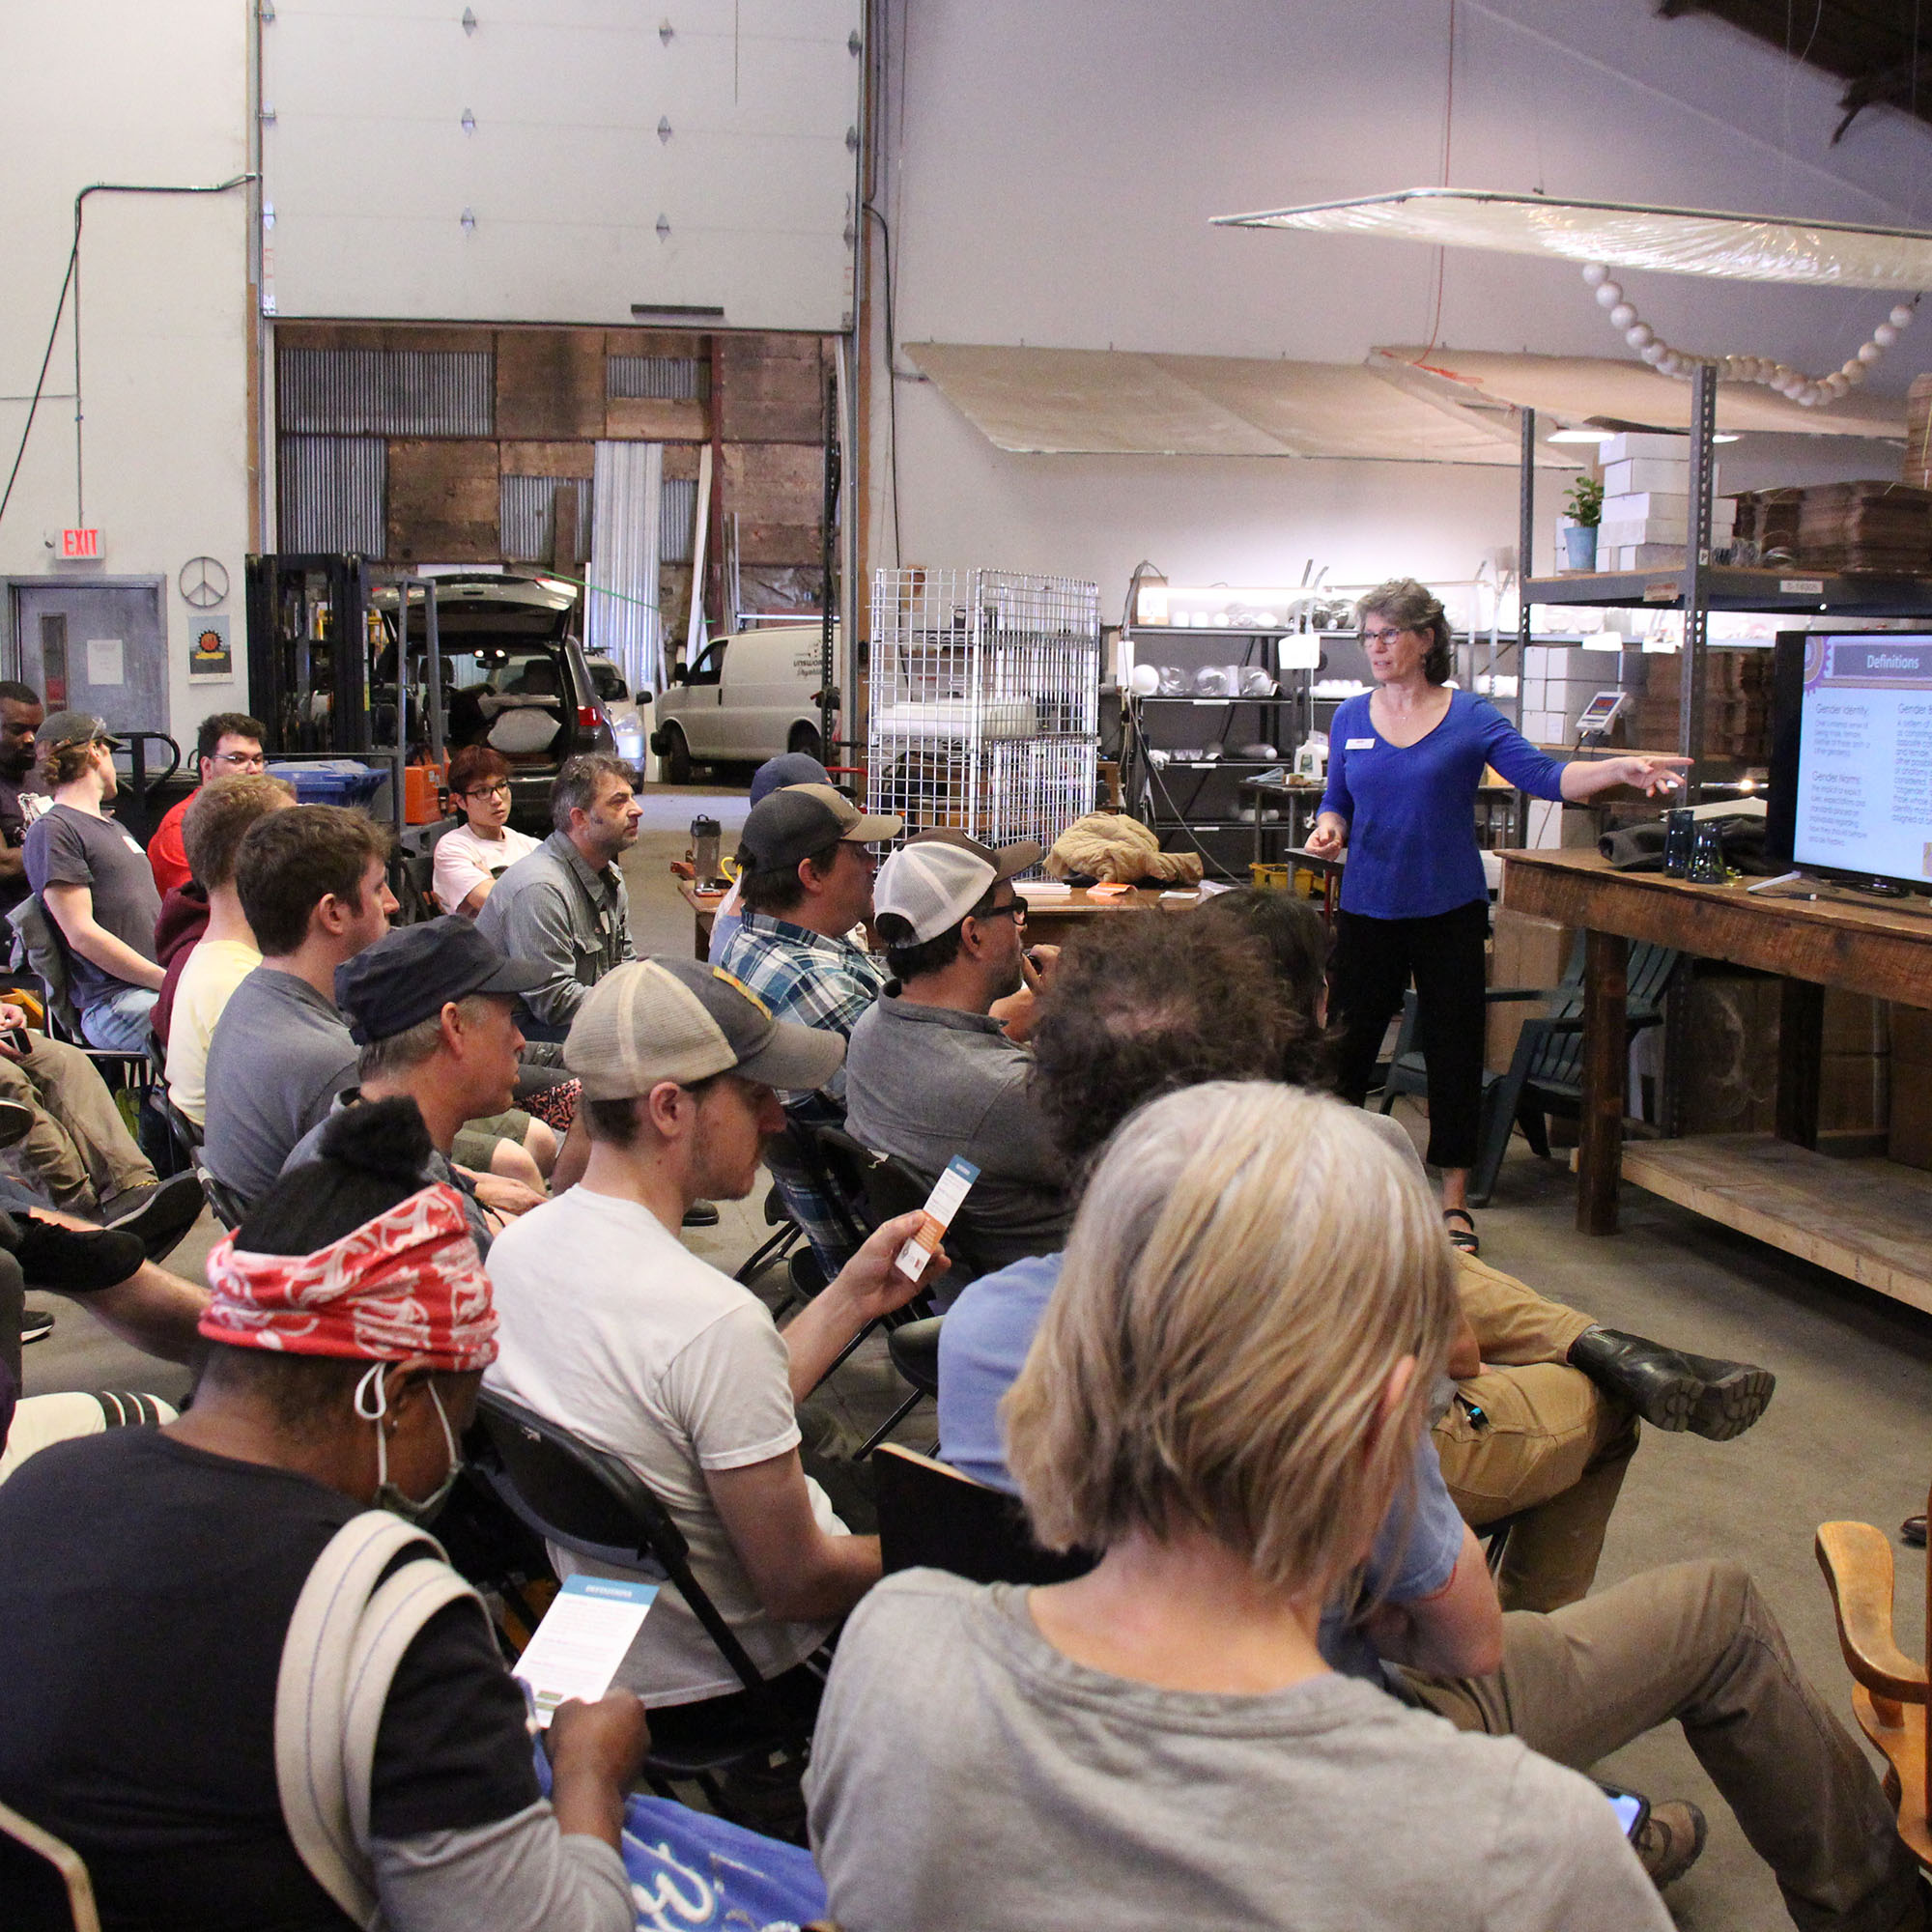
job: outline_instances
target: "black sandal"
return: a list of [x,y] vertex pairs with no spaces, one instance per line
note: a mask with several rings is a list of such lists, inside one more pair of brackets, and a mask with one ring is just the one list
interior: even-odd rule
[[[1442,1210],[1446,1235],[1450,1244],[1460,1252],[1475,1256],[1480,1253],[1480,1241],[1471,1213],[1464,1208],[1449,1208]],[[1460,1216],[1465,1227],[1459,1228],[1451,1224],[1451,1216]]]

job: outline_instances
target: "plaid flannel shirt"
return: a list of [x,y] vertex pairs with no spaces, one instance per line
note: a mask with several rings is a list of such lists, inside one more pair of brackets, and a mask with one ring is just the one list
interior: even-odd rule
[[[848,1038],[855,1024],[884,991],[887,976],[879,961],[848,938],[827,936],[770,915],[747,911],[717,963],[761,1000],[778,1019],[835,1032]],[[781,1197],[830,1278],[849,1257],[852,1248],[844,1233],[845,1218],[866,1225],[864,1203],[848,1203],[843,1218],[778,1146],[767,1158]],[[845,1124],[845,1076],[842,1065],[824,1089],[781,1094],[788,1116],[801,1128]]]

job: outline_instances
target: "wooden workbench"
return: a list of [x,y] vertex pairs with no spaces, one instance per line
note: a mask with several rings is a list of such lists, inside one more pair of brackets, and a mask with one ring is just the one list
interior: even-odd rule
[[[1932,1007],[1932,916],[1877,902],[1748,895],[1743,884],[1707,888],[1654,873],[1616,873],[1595,851],[1506,852],[1501,904],[1585,932],[1585,1038],[1577,1226],[1590,1235],[1616,1232],[1618,1177],[1920,1308],[1932,1310],[1932,1177],[1881,1159],[1834,1159],[1816,1151],[1824,987],[1832,986],[1915,1007]],[[1622,1144],[1626,1074],[1626,958],[1632,939],[1777,975],[1782,980],[1776,1134],[1712,1137]]]
[[[1136,888],[1116,896],[1094,897],[1084,889],[1034,898],[1021,892],[1029,906],[1025,933],[1029,944],[1061,944],[1090,919],[1124,910],[1152,908],[1188,909],[1198,902],[1198,895],[1164,900],[1161,889]],[[724,892],[702,893],[688,878],[678,880],[680,894],[695,912],[695,955],[701,960],[707,957],[716,912],[725,895]]]

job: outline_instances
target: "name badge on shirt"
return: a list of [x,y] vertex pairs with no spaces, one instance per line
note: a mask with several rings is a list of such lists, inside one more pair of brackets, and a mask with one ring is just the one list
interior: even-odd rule
[[1377,741],[1373,736],[1364,738],[1351,738],[1345,741],[1345,747],[1347,751],[1366,751],[1375,747]]

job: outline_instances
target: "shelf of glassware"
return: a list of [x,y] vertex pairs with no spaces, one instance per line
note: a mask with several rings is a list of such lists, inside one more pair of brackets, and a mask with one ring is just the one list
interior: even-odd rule
[[[1829,614],[1849,617],[1932,618],[1932,578],[1842,574],[1711,565],[1700,571],[1703,602],[1708,611],[1770,614]],[[1682,610],[1689,574],[1686,568],[1630,573],[1574,573],[1529,581],[1527,590],[1531,605]]]

